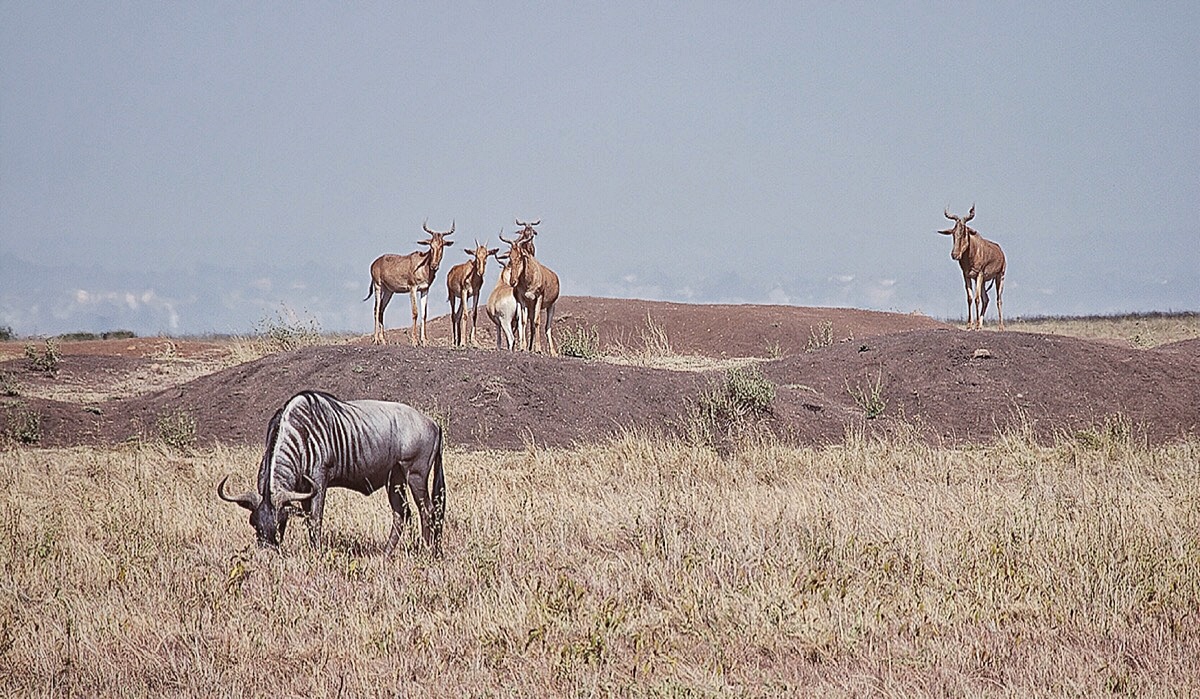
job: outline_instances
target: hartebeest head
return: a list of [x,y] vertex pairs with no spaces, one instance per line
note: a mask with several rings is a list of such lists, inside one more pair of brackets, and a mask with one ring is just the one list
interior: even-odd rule
[[979,236],[979,232],[966,225],[975,216],[975,207],[973,203],[970,210],[964,218],[951,214],[947,208],[943,211],[946,218],[955,222],[954,226],[945,230],[939,230],[938,233],[953,236],[953,247],[951,255],[954,260],[960,260],[969,245],[971,236]]
[[423,222],[423,229],[430,236],[429,240],[418,241],[419,244],[429,247],[430,251],[430,256],[427,261],[432,271],[436,271],[439,267],[442,259],[444,247],[448,247],[453,245],[453,241],[446,240],[446,237],[454,233],[455,226],[452,220],[452,226],[450,230],[446,232],[439,232],[428,229],[427,222]]
[[518,232],[518,237],[524,246],[527,252],[532,255],[536,254],[534,238],[538,233],[534,227],[541,224],[540,219],[532,222],[523,222],[515,218],[516,225],[522,227]]
[[485,243],[481,245],[476,239],[476,248],[464,250],[464,253],[472,257],[472,272],[481,278],[485,275],[486,269],[487,258],[499,254],[499,248],[488,248]]

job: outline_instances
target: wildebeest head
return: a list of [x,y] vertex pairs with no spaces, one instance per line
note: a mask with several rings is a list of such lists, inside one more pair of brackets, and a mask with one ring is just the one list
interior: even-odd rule
[[966,217],[959,217],[952,214],[946,208],[943,213],[947,219],[955,221],[955,225],[949,229],[937,231],[942,234],[953,236],[953,246],[951,257],[955,260],[960,260],[969,245],[970,236],[978,236],[979,232],[966,225],[975,216],[975,207],[973,203],[970,210]]
[[224,488],[229,476],[225,476],[217,487],[218,495],[222,500],[235,503],[251,512],[249,522],[255,530],[258,544],[265,547],[278,547],[282,540],[288,517],[294,507],[311,497],[316,491],[316,485],[306,476],[302,477],[310,489],[309,492],[282,490],[267,497],[253,490],[236,496],[226,495]]

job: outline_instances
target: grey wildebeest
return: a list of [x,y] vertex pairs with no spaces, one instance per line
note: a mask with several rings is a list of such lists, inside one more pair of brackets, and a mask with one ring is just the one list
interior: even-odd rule
[[371,287],[363,302],[375,296],[373,344],[384,344],[384,312],[394,292],[410,293],[413,319],[412,344],[418,344],[418,314],[420,318],[419,344],[426,345],[427,295],[442,260],[444,247],[452,246],[454,242],[444,239],[454,233],[454,223],[448,232],[438,232],[431,230],[423,222],[423,229],[431,238],[418,242],[429,250],[411,253],[407,255],[386,254],[377,258],[371,265]]
[[307,516],[310,544],[315,548],[320,542],[322,517],[328,487],[342,487],[367,495],[385,486],[394,517],[387,549],[394,549],[411,516],[405,487],[412,495],[419,513],[422,539],[436,555],[440,551],[445,505],[442,430],[432,419],[406,404],[372,400],[343,401],[323,392],[303,391],[289,399],[270,419],[256,490],[232,497],[224,492],[227,475],[216,488],[220,499],[238,504],[251,512],[250,519],[260,545],[276,547],[281,543],[290,512],[296,508]]
[[999,328],[1003,330],[1002,292],[1006,267],[1006,260],[1000,245],[984,238],[975,230],[966,224],[975,216],[975,207],[973,203],[970,212],[964,217],[955,216],[945,209],[944,214],[946,218],[955,222],[955,226],[937,233],[954,236],[951,257],[959,262],[965,283],[968,315],[967,329],[977,328],[982,329],[983,317],[989,303],[988,286],[995,283]]
[[478,303],[486,269],[487,258],[500,252],[498,248],[490,249],[476,242],[476,249],[463,251],[468,255],[472,256],[472,260],[453,266],[447,273],[447,288],[453,328],[453,341],[455,346],[464,346],[465,312],[467,301],[472,300],[472,314],[470,340],[472,346],[477,346],[476,334]]
[[522,236],[513,240],[500,238],[511,246],[508,255],[509,281],[513,288],[515,298],[523,315],[522,325],[526,336],[524,342],[527,350],[540,349],[540,342],[537,335],[538,321],[544,309],[546,317],[545,326],[546,341],[550,355],[556,354],[552,331],[554,305],[560,293],[559,277],[552,270],[539,262],[529,250],[526,240],[531,244],[533,239],[523,232]]

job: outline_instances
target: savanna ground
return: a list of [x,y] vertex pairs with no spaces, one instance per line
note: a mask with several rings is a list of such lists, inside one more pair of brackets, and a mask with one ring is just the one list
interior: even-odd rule
[[[256,338],[202,340],[141,338],[57,347],[57,372],[37,371],[21,344],[1,345],[6,445],[0,458],[0,690],[15,696],[215,695],[482,696],[1196,695],[1200,690],[1200,323],[1194,315],[1011,323],[1009,333],[966,333],[922,317],[806,309],[697,307],[717,321],[684,317],[688,309],[638,306],[626,314],[581,299],[561,326],[590,360],[446,348],[442,327],[431,349],[372,348],[283,326]],[[411,539],[403,552],[382,553],[391,516],[384,497],[332,492],[326,512],[326,547],[312,552],[294,528],[280,553],[257,550],[242,510],[216,500],[213,486],[225,474],[250,487],[269,411],[300,387],[405,400],[434,413],[450,433],[445,556],[433,560]]]

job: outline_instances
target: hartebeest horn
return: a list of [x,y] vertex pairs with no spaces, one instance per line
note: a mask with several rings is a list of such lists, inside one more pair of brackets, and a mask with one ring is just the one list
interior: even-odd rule
[[501,229],[501,233],[499,235],[500,240],[508,244],[513,245],[520,241],[520,237],[515,240],[510,240],[504,237]]
[[968,222],[972,220],[975,214],[975,204],[973,203],[967,215],[962,219],[964,223]]
[[316,484],[307,476],[305,475],[300,477],[310,486],[310,491],[306,493],[284,489],[277,493],[273,497],[277,507],[281,507],[290,503],[303,501],[312,497],[315,493],[317,489]]
[[430,230],[427,225],[427,219],[423,222],[422,226],[425,232],[432,236],[434,233],[434,231]]
[[958,217],[954,215],[949,212],[948,207],[944,208],[944,215],[947,219],[957,221]]
[[261,502],[261,495],[253,491],[247,492],[237,496],[229,496],[224,491],[225,484],[230,476],[226,475],[218,485],[218,494],[219,498],[225,501],[235,503],[249,510],[255,510]]

